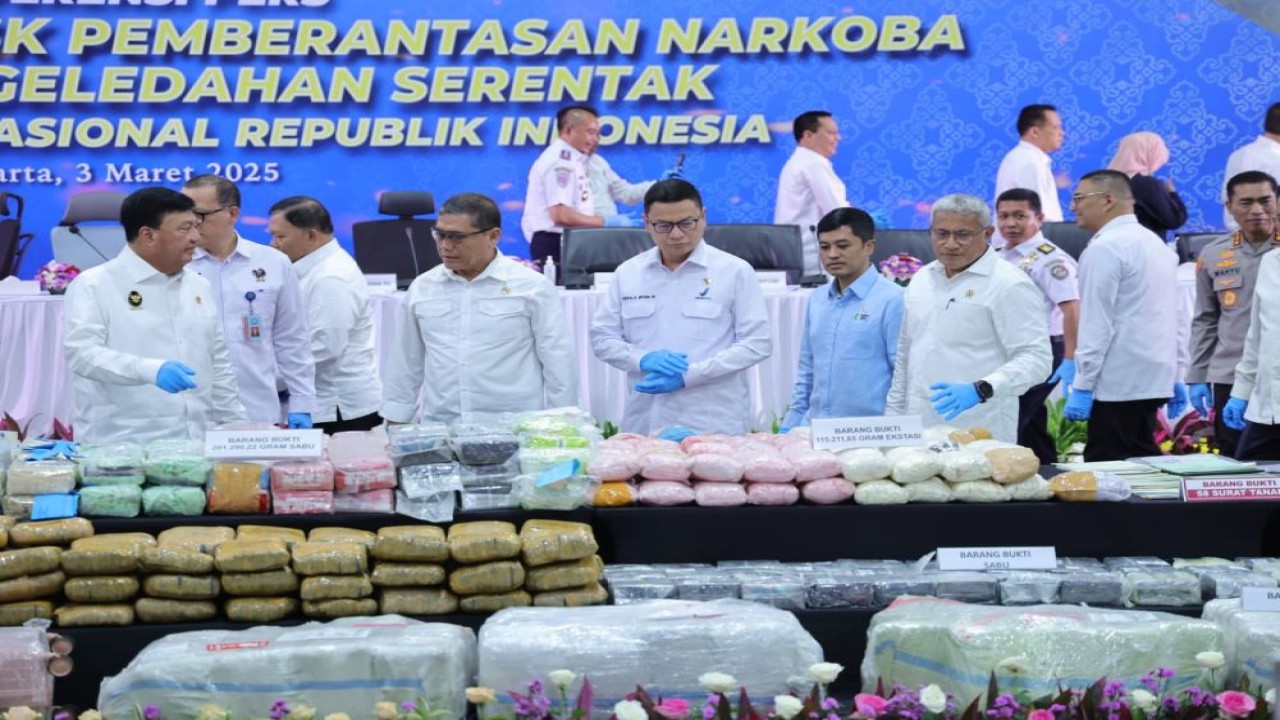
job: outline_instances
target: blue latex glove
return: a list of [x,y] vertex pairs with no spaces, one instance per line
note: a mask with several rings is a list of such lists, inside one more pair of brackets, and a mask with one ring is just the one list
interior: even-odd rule
[[193,369],[178,361],[166,361],[161,367],[157,374],[155,383],[160,389],[172,394],[196,388],[196,384],[193,379],[196,373]]
[[665,428],[658,433],[658,438],[675,442],[681,442],[688,437],[696,435],[697,432],[685,426],[673,425]]
[[1072,389],[1070,395],[1064,408],[1064,415],[1067,419],[1077,421],[1087,421],[1091,413],[1091,408],[1094,401],[1094,395],[1092,391],[1076,389]]
[[1184,383],[1178,382],[1174,384],[1172,396],[1166,406],[1166,418],[1173,420],[1181,416],[1186,409],[1188,404],[1188,396],[1187,387]]
[[1056,384],[1062,380],[1065,394],[1069,394],[1071,388],[1076,374],[1076,365],[1074,359],[1063,359],[1059,366],[1047,381],[1051,384]]
[[633,387],[636,391],[649,394],[661,394],[675,391],[684,387],[684,380],[682,375],[666,375],[655,373],[651,373]]
[[642,218],[634,213],[622,213],[604,217],[604,227],[615,228],[630,228],[641,227],[643,224]]
[[1209,410],[1213,400],[1212,390],[1208,383],[1194,383],[1189,386],[1189,400],[1197,412],[1202,416],[1208,418],[1210,414]]
[[1232,396],[1223,407],[1223,423],[1229,428],[1239,431],[1244,430],[1246,423],[1244,415],[1248,405],[1247,401]]
[[976,386],[971,383],[936,383],[928,387],[935,393],[929,398],[935,411],[945,419],[949,421],[978,404],[980,400]]
[[673,167],[665,171],[662,175],[660,179],[664,180],[673,179],[684,179],[682,168],[678,166],[673,166]]
[[288,429],[312,429],[313,425],[310,413],[288,413]]
[[642,357],[639,364],[640,369],[648,373],[655,373],[667,375],[683,375],[689,368],[686,354],[663,350],[649,352]]
[[779,426],[777,433],[780,435],[784,435],[790,432],[794,427],[783,424]]

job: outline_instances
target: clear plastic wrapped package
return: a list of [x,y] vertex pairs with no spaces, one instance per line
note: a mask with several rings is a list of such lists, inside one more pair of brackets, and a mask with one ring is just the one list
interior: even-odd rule
[[1119,607],[1123,605],[1128,593],[1127,585],[1123,574],[1116,572],[1096,572],[1081,571],[1063,574],[1059,600],[1064,604],[1083,604],[1107,607]]
[[1000,605],[1018,605],[1049,604],[1058,603],[1062,576],[1054,573],[1046,572],[1011,572],[999,577],[998,584]]
[[333,497],[335,513],[384,513],[389,514],[395,512],[395,492],[389,488],[356,493],[335,493]]
[[411,498],[402,490],[396,491],[395,512],[404,515],[423,521],[443,523],[452,522],[454,512],[456,508],[456,493],[452,491],[442,492],[418,498]]
[[588,468],[591,460],[592,454],[590,449],[582,448],[526,448],[518,451],[517,456],[521,473],[528,474],[538,474],[575,459],[579,461],[582,469]]
[[0,629],[0,707],[7,708],[26,707],[36,709],[50,708],[53,704],[54,676],[49,672],[48,662],[51,655],[46,630],[40,627],[13,627]]
[[570,510],[589,504],[599,483],[597,478],[587,475],[575,475],[552,482],[540,484],[538,475],[521,475],[516,478],[513,483],[520,506],[526,509],[553,510]]
[[807,585],[802,573],[786,570],[776,571],[740,571],[736,573],[740,583],[740,599],[761,603],[785,610],[804,610],[807,591]]
[[270,496],[264,486],[267,482],[267,465],[263,463],[218,461],[214,463],[207,491],[207,509],[210,514],[259,514],[268,512],[270,508]]
[[334,514],[334,493],[330,491],[293,491],[291,492],[276,492],[273,496],[273,513],[278,515],[285,514]]
[[410,499],[423,499],[432,498],[442,493],[454,492],[461,489],[459,467],[455,462],[413,465],[401,468],[399,490]]
[[479,643],[481,660],[477,684],[489,687],[520,687],[531,678],[561,667],[590,668],[598,713],[606,714],[615,702],[638,686],[660,688],[666,697],[706,697],[696,679],[710,668],[731,675],[762,698],[788,692],[788,678],[804,676],[809,666],[822,659],[821,648],[790,612],[748,602],[727,599],[706,603],[667,600],[636,605],[569,608],[511,608],[494,615],[482,626]]
[[906,596],[933,596],[936,588],[932,575],[922,573],[905,571],[900,573],[893,573],[873,576],[872,583],[874,593],[873,602],[874,607],[886,607],[899,597]]
[[935,584],[935,596],[941,599],[948,599],[971,604],[995,604],[998,599],[998,589],[997,580],[994,576],[979,572],[962,571],[932,572],[932,578]]
[[198,516],[204,513],[206,505],[206,495],[202,487],[192,487],[176,485],[145,487],[142,493],[143,513],[148,516]]
[[497,482],[510,482],[521,473],[518,459],[513,456],[505,462],[489,465],[457,465],[457,472],[459,480],[464,487],[470,485],[487,485]]
[[454,452],[460,462],[469,465],[491,465],[505,463],[520,450],[520,442],[516,435],[510,432],[500,431],[474,426],[462,426],[455,428],[450,440]]
[[1059,557],[1057,560],[1057,571],[1062,572],[1076,572],[1080,571],[1095,572],[1100,572],[1106,569],[1102,560],[1090,557]]
[[78,514],[85,517],[137,517],[141,509],[143,489],[136,485],[121,484],[117,485],[99,485],[82,487],[79,492]]
[[141,486],[145,482],[144,455],[143,447],[135,443],[119,443],[117,444],[89,446],[80,448],[80,456],[77,461],[80,467],[81,483],[86,486],[119,485],[128,485]]
[[332,491],[334,486],[334,468],[327,460],[316,460],[314,461],[291,461],[274,463],[270,469],[270,478],[272,493],[304,491]]
[[453,450],[450,444],[448,427],[444,423],[429,422],[418,424],[396,425],[388,429],[391,459],[397,468],[423,464],[452,462],[454,458]]
[[662,571],[655,571],[626,573],[607,577],[607,584],[615,605],[625,605],[659,599],[674,599],[677,595],[675,582]]
[[1122,501],[1127,499],[1133,494],[1129,484],[1123,477],[1107,472],[1075,471],[1057,474],[1050,481],[1050,488],[1059,500],[1087,502],[1100,501]]
[[694,571],[669,574],[675,581],[678,599],[685,600],[708,601],[712,600],[741,598],[741,582],[735,574],[727,571],[712,570],[710,571]]
[[386,450],[385,441],[381,435],[373,432],[339,432],[331,436],[328,451],[329,460],[334,469],[334,492],[339,493],[352,493],[383,489],[394,489],[396,485],[396,471]]
[[892,464],[878,448],[859,448],[840,452],[839,457],[842,462],[842,473],[844,477],[852,482],[859,483],[889,478],[893,468]]
[[509,508],[519,507],[520,503],[512,482],[494,482],[487,484],[464,485],[459,495],[459,505],[463,511]]
[[872,573],[860,573],[856,570],[831,569],[814,571],[806,574],[806,606],[814,609],[839,608],[868,608],[874,606],[874,579]]
[[973,451],[962,449],[938,454],[944,465],[940,475],[950,483],[960,483],[988,479],[992,476],[991,463],[984,454]]
[[154,442],[147,446],[144,467],[147,482],[156,485],[196,487],[203,488],[208,480],[213,464],[204,458],[202,445],[199,441],[183,440],[163,440]]
[[16,462],[10,465],[7,471],[6,492],[13,495],[57,494],[71,492],[76,488],[77,467],[74,462],[59,459],[34,461],[28,460]]
[[1190,572],[1167,570],[1132,569],[1125,574],[1130,593],[1129,598],[1132,604],[1142,606],[1172,606],[1199,605],[1201,601],[1201,590],[1200,579]]
[[923,448],[897,448],[885,455],[892,464],[890,477],[898,484],[909,484],[915,482],[920,482],[941,474],[943,470],[943,463],[940,455]]
[[1276,587],[1276,579],[1264,573],[1226,569],[1209,568],[1200,571],[1199,576],[1201,595],[1204,600],[1214,599],[1237,598],[1241,596],[1243,587]]
[[1103,565],[1107,570],[1129,572],[1137,570],[1148,571],[1171,570],[1172,566],[1169,562],[1155,556],[1115,556],[1103,558]]
[[1260,693],[1274,686],[1275,674],[1276,648],[1280,646],[1280,613],[1251,611],[1247,612],[1242,609],[1240,598],[1210,600],[1205,603],[1202,615],[1203,620],[1214,622],[1223,632],[1227,665],[1223,670],[1223,676],[1235,678],[1247,673],[1253,689]]

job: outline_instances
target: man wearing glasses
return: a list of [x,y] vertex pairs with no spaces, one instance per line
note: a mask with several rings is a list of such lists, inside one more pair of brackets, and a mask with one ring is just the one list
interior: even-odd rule
[[1050,376],[1052,361],[1043,295],[1026,274],[1001,258],[989,244],[993,231],[990,210],[983,201],[970,195],[952,194],[939,199],[932,207],[930,233],[936,260],[921,268],[906,289],[905,312],[886,411],[889,415],[920,414],[926,426],[956,422],[964,427],[986,427],[995,439],[1011,443],[1017,440],[1020,395]]
[[[240,192],[234,183],[218,175],[206,174],[191,178],[181,190],[196,203],[194,211],[199,220],[200,240],[189,268],[211,282],[214,301],[221,310],[224,333],[244,405],[250,421],[276,424],[285,419],[290,428],[311,428],[315,397],[315,372],[298,279],[287,256],[273,248],[246,240],[235,231],[241,204]],[[281,378],[288,393],[288,418],[283,418],[277,378]]]
[[590,336],[595,357],[626,372],[631,386],[621,427],[622,431],[649,434],[674,426],[684,426],[685,432],[742,434],[750,428],[750,397],[745,370],[770,356],[772,346],[767,308],[751,265],[702,241],[707,216],[698,189],[682,179],[659,180],[644,196],[645,226],[656,246],[620,265],[592,322]]
[[1100,170],[1083,175],[1071,200],[1078,226],[1094,233],[1080,260],[1081,314],[1076,352],[1076,373],[1064,413],[1071,420],[1089,420],[1084,461],[1106,461],[1161,454],[1154,440],[1157,410],[1172,396],[1186,402],[1186,388],[1179,383],[1178,367],[1187,367],[1186,346],[1178,341],[1176,259],[1160,238],[1137,222],[1128,175],[1113,170]]
[[185,270],[200,236],[192,199],[164,187],[148,187],[128,195],[121,206],[121,220],[128,243],[118,256],[81,274],[67,289],[64,308],[64,351],[73,379],[76,440],[93,444],[180,439],[202,440],[207,425],[245,420],[211,285],[202,276]]
[[399,323],[399,346],[389,361],[381,414],[390,422],[409,422],[415,419],[449,422],[466,417],[478,419],[502,413],[576,405],[575,361],[566,323],[555,286],[542,275],[504,256],[496,247],[501,236],[500,212],[493,200],[481,194],[465,193],[450,197],[441,208],[433,231],[442,264],[415,278],[402,302]]
[[299,279],[315,372],[315,408],[312,415],[316,427],[330,434],[343,431],[370,430],[383,422],[377,412],[382,392],[377,365],[368,285],[356,262],[335,240],[332,221],[326,208],[316,199],[305,196],[292,196],[276,202],[269,210],[268,230],[274,248],[288,256]]

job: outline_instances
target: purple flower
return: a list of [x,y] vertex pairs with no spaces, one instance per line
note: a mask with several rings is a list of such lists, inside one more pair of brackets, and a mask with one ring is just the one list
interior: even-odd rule
[[710,705],[708,705],[703,707],[702,713],[702,717],[706,720],[710,720],[715,717],[716,709]]
[[71,713],[64,711],[60,711],[53,716],[53,720],[71,720],[72,716]]
[[155,705],[147,705],[143,711],[143,716],[144,720],[158,720],[161,716],[161,710]]
[[405,712],[416,712],[417,708],[416,704],[412,702],[405,702],[401,704],[401,710]]
[[823,710],[834,711],[839,707],[839,701],[832,697],[829,696],[821,702],[821,707]]
[[1157,668],[1157,672],[1160,677],[1164,679],[1169,679],[1173,678],[1175,674],[1173,669],[1166,667]]

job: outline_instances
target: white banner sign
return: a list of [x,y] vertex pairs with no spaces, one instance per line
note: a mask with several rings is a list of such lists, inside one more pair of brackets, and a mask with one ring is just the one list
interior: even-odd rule
[[1280,612],[1280,588],[1272,587],[1242,587],[1241,592],[1241,610],[1246,611],[1271,612]]
[[299,430],[212,430],[205,433],[205,457],[211,459],[316,459],[323,455],[323,432],[318,429]]
[[811,420],[811,440],[814,449],[842,450],[851,448],[923,445],[923,427],[921,415],[901,416],[832,418],[820,418]]
[[939,569],[944,571],[961,570],[1051,570],[1057,567],[1056,549],[1051,546],[1029,546],[1027,547],[980,547],[938,548],[937,555]]
[[756,275],[758,282],[762,289],[766,290],[773,289],[786,289],[788,285],[786,271],[756,271]]

